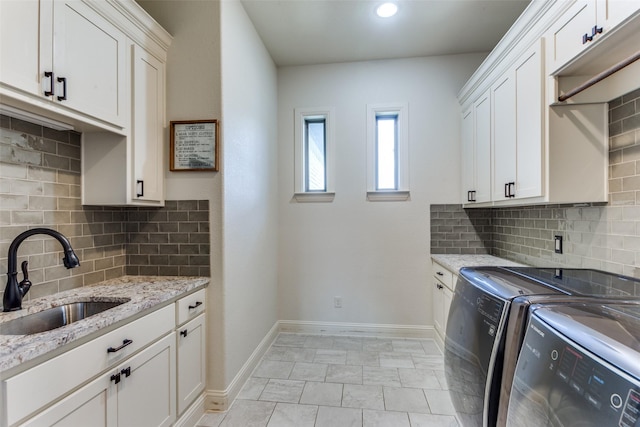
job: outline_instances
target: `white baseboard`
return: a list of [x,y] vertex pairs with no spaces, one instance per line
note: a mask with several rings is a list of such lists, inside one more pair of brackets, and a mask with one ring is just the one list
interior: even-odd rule
[[183,414],[176,422],[172,427],[191,427],[195,426],[199,419],[201,418],[205,411],[205,397],[204,393],[199,396]]
[[370,324],[326,322],[298,321],[280,320],[280,332],[304,333],[332,335],[357,336],[397,338],[414,338],[425,339],[430,338],[435,339],[437,334],[433,326],[404,325],[380,324]]
[[257,365],[279,333],[279,323],[276,322],[259,344],[240,370],[233,379],[228,387],[224,390],[207,390],[205,398],[205,409],[208,411],[226,411],[234,400]]
[[277,336],[279,332],[353,336],[395,338],[437,339],[437,333],[432,326],[348,323],[328,322],[294,321],[280,320],[272,327],[234,378],[229,386],[224,390],[207,390],[204,397],[204,411],[226,411],[238,394],[246,381]]

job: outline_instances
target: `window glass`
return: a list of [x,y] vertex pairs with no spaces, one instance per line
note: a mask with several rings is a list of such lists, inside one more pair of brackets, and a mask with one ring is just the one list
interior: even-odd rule
[[398,189],[397,178],[397,131],[398,115],[387,114],[383,115],[376,115],[376,190],[394,190]]
[[317,119],[305,119],[305,191],[326,191],[326,119],[321,118]]

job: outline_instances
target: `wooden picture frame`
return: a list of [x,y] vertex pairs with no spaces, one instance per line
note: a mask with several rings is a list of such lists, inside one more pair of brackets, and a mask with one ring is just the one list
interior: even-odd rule
[[183,171],[219,171],[219,128],[217,120],[214,119],[210,120],[170,121],[170,170],[178,172]]

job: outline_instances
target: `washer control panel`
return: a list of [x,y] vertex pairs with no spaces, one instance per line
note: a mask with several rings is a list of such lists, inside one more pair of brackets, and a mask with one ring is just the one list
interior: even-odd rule
[[[587,425],[633,427],[640,425],[640,380],[631,377],[586,351],[576,344],[567,340],[534,316],[529,322],[517,366],[509,409],[509,420],[517,413],[521,416],[525,416],[534,425],[556,424],[559,420],[561,425],[580,425],[588,421]],[[546,418],[533,421],[531,417],[537,416]]]

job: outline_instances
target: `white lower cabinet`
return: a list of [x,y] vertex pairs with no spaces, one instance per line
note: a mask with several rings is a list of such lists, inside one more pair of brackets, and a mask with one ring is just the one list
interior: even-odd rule
[[169,426],[175,421],[176,415],[175,392],[175,335],[172,333],[148,348],[118,368],[114,374],[116,378],[120,375],[116,396],[117,404],[117,427],[162,427]]
[[105,373],[90,383],[25,423],[27,427],[66,426],[70,427],[87,426],[124,427],[158,427],[171,425],[175,418],[175,343],[174,334],[172,333],[135,356],[111,372]]
[[457,279],[457,275],[444,267],[435,261],[432,264],[434,273],[433,280],[434,284],[432,298],[434,322],[434,327],[436,331],[436,338],[442,347],[446,334],[447,321],[455,287]]
[[437,332],[443,337],[446,330],[445,326],[444,309],[444,285],[440,283],[437,279],[434,280],[433,299],[433,308],[434,326]]
[[201,314],[196,318],[178,329],[177,332],[177,383],[178,413],[181,414],[200,394],[205,389],[206,356],[205,337],[205,315]]
[[206,379],[206,332],[205,322],[206,292],[201,289],[138,319],[10,377],[0,381],[0,427],[26,426],[33,427],[65,426],[72,427],[167,427],[174,424],[179,414],[188,414],[187,410],[204,391]]
[[25,423],[24,427],[46,427],[50,426],[63,427],[91,426],[100,427],[115,427],[117,420],[117,409],[112,396],[116,393],[108,376],[104,375],[95,380]]

